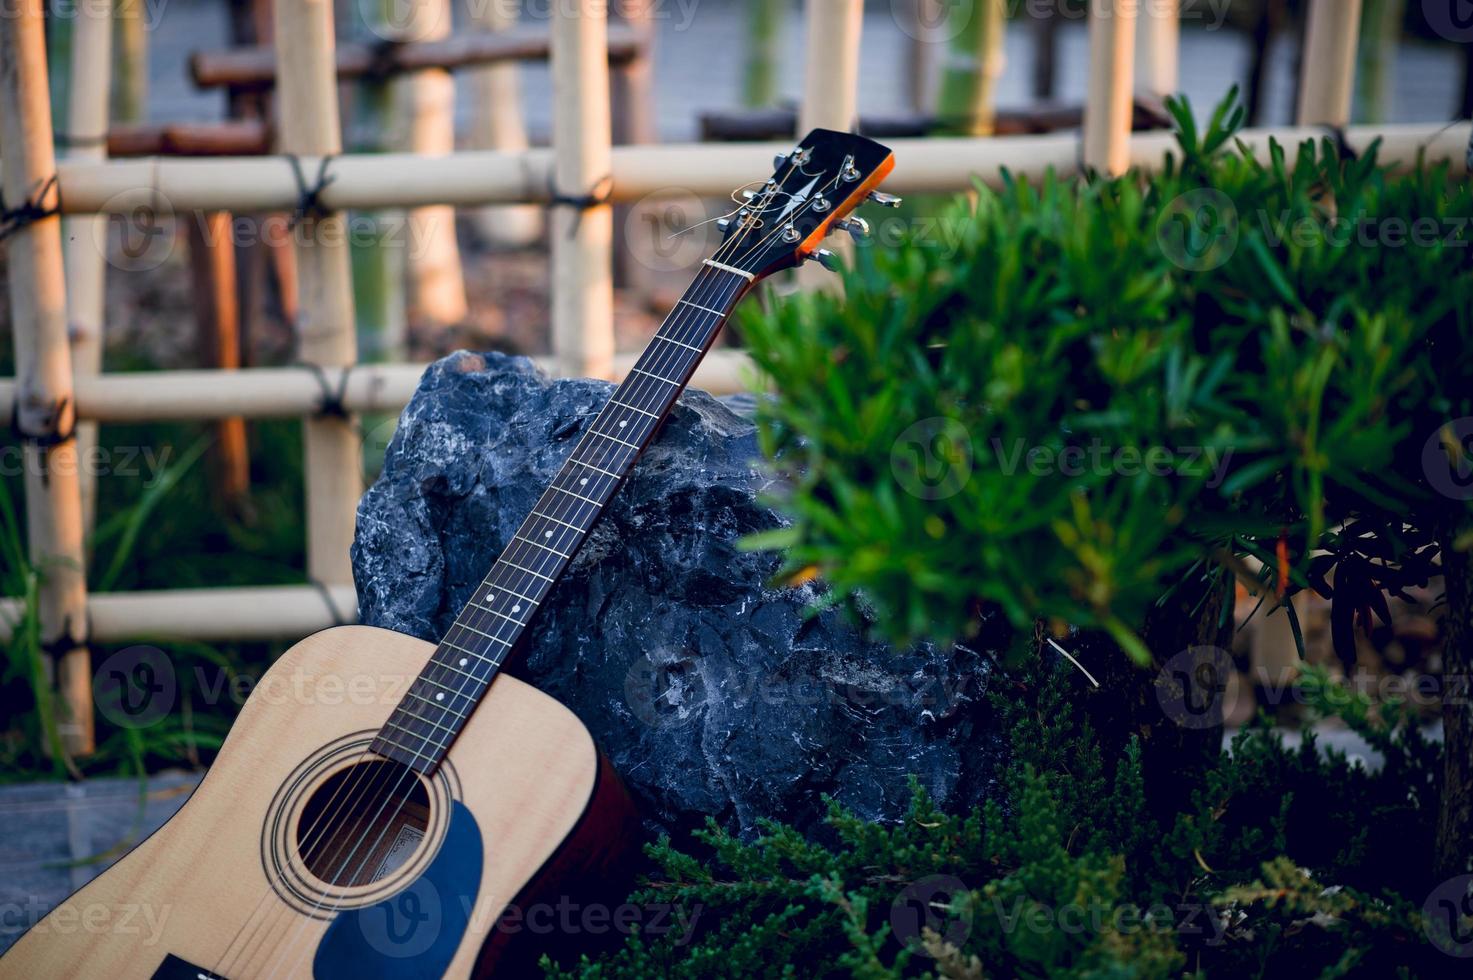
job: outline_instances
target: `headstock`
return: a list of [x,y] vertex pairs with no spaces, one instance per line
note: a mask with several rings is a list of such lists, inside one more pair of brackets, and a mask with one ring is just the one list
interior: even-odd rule
[[867,223],[850,213],[868,198],[884,206],[898,206],[901,199],[874,191],[895,164],[889,148],[859,135],[815,128],[791,152],[777,156],[772,178],[747,194],[747,203],[734,214],[717,223],[724,237],[713,258],[760,279],[814,257],[827,266],[833,256],[818,246],[832,230],[842,229],[859,238],[869,233]]

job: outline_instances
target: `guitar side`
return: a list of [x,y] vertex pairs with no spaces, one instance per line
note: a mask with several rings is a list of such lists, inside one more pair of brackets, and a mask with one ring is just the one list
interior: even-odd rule
[[322,809],[354,801],[366,748],[432,654],[434,645],[386,630],[350,625],[319,632],[287,650],[251,693],[214,764],[185,805],[151,837],[33,926],[0,960],[0,978],[196,978],[202,969],[230,978],[271,977],[476,976],[535,956],[540,933],[528,927],[527,906],[583,893],[580,885],[622,886],[623,855],[639,834],[631,803],[576,716],[553,699],[517,679],[499,675],[437,772],[422,778],[423,827],[405,829],[396,850],[393,840],[363,853],[386,869],[370,883],[334,889],[302,861]]

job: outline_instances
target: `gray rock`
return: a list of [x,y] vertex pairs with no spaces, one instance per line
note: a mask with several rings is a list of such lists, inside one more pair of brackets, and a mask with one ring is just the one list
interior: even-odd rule
[[[985,697],[992,661],[966,648],[893,651],[835,611],[812,616],[815,586],[776,587],[777,555],[739,550],[741,536],[780,525],[783,519],[758,497],[770,481],[759,467],[754,424],[703,392],[688,391],[543,608],[525,661],[515,671],[575,710],[654,821],[667,829],[683,828],[713,815],[748,832],[764,815],[810,825],[823,815],[820,794],[830,793],[868,819],[897,818],[908,803],[907,775],[913,773],[942,802],[966,806],[987,794],[1003,746]],[[363,622],[434,640],[443,633],[612,390],[607,383],[585,380],[548,381],[524,358],[461,352],[432,365],[406,410],[379,479],[360,503],[353,560]]]

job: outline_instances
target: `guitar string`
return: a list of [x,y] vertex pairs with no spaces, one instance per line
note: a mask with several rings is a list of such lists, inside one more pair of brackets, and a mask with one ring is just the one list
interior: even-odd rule
[[[355,880],[366,866],[368,861],[371,857],[377,847],[378,847],[387,831],[389,825],[392,825],[394,819],[396,819],[403,806],[406,801],[405,799],[401,799],[394,813],[380,830],[378,836],[367,852],[357,868],[348,876],[346,880],[351,881]],[[383,810],[388,804],[388,799],[386,799],[380,807],[379,811],[375,813],[374,818],[369,822],[372,826],[380,823],[379,818]],[[751,251],[754,251],[763,244],[773,235],[782,230],[782,226],[780,226],[771,232],[760,242],[756,245],[754,245]],[[453,741],[454,733],[452,733],[451,739],[444,742],[445,743],[440,743],[439,739],[436,739],[436,752],[444,751],[449,742]],[[352,859],[353,853],[356,852],[358,846],[361,846],[362,841],[360,839],[359,844],[355,845],[354,852],[350,852],[348,856],[344,861],[342,866],[340,867],[340,871],[345,868]],[[596,427],[599,421],[602,421],[604,412],[600,412],[600,418],[595,421],[594,426],[590,426],[589,435],[598,432]],[[637,457],[639,451],[641,451],[643,447],[636,447],[636,452],[632,458],[628,461],[627,465],[632,466],[634,461],[634,457]],[[654,427],[651,427],[650,432],[640,437],[642,440],[648,438],[653,438],[654,432]],[[543,567],[550,572],[557,566],[558,562],[553,562]],[[684,382],[679,382],[667,381],[677,389],[684,386]],[[661,371],[661,367],[657,366],[654,374],[659,376],[664,381],[664,376]],[[686,369],[693,370],[698,360],[697,359],[686,365]],[[659,354],[656,354],[650,363],[650,366],[656,366],[654,362],[663,356]],[[715,326],[718,332],[722,318],[713,323],[711,326]],[[295,936],[293,936],[291,941],[288,942],[286,949],[290,949],[294,944]],[[617,489],[616,485],[610,487],[609,497],[612,497],[613,492]],[[766,203],[771,197],[770,193],[768,197],[764,202],[762,210],[765,210],[767,205]],[[678,364],[678,358],[672,354],[670,360]],[[739,284],[737,286],[737,292],[740,293],[745,288]],[[305,928],[305,922],[298,926],[298,932]],[[836,176],[830,184],[837,183],[840,178]],[[733,296],[726,297],[726,301],[734,300],[735,293]],[[570,459],[577,455],[578,451],[576,448]],[[614,413],[609,415],[609,418],[613,418],[617,413],[617,411]],[[806,204],[800,211],[800,213],[807,208]],[[710,339],[714,339],[715,334],[714,330]],[[661,366],[666,367],[672,366],[668,363]],[[398,793],[398,789],[396,786],[394,793]],[[333,880],[337,880],[338,876],[335,875]],[[546,591],[550,591],[551,586],[550,585]],[[483,682],[477,679],[477,683],[483,683]],[[409,776],[409,772],[406,772],[405,776]],[[828,190],[827,185],[823,190]],[[607,405],[604,407],[608,408],[612,406]],[[600,510],[603,504],[600,504],[599,506]],[[272,973],[274,976],[275,970],[273,969]],[[717,254],[721,254],[719,249]],[[556,485],[556,480],[554,480],[554,485]],[[596,511],[594,516],[596,517],[597,511]],[[558,476],[562,476],[561,472]],[[579,532],[583,534],[587,532]],[[512,549],[508,549],[509,553]],[[529,521],[531,517],[529,514]],[[564,558],[565,561],[569,559]],[[530,565],[532,562],[528,561]],[[473,700],[469,698],[466,700]],[[750,252],[746,254],[752,254]]]
[[[539,565],[544,571],[550,571],[556,568],[561,561],[565,562],[571,560],[570,556],[566,555],[524,538],[518,538],[514,537],[513,547],[509,547],[503,555],[503,560],[509,555],[518,559],[527,561],[527,565],[537,564],[542,559],[527,559],[524,554],[531,547],[535,547],[547,552],[558,557],[560,561],[552,561],[545,565]],[[686,382],[676,382],[672,379],[664,379],[663,368],[671,367],[679,364],[681,359],[681,355],[671,352],[668,359],[668,363],[658,363],[664,357],[664,353],[656,353],[651,356],[650,351],[653,347],[653,340],[651,345],[641,357],[642,361],[647,355],[651,358],[647,365],[649,367],[654,367],[653,375],[657,375],[661,381],[671,384],[674,390],[670,394],[677,397],[679,390],[683,388]],[[367,862],[381,842],[384,835],[387,831],[387,826],[380,829],[379,834],[360,864],[351,875],[348,876],[347,881],[353,881],[362,871],[366,866]],[[579,462],[578,458],[583,444],[590,436],[595,434],[602,435],[609,435],[598,431],[597,426],[602,419],[604,413],[601,411],[599,416],[595,421],[573,452],[568,458],[570,462]],[[699,323],[700,318],[696,317],[692,317],[690,323],[680,323],[678,314],[670,319],[669,324],[670,328],[670,332],[673,336],[680,328],[689,326],[693,323]],[[781,221],[777,227],[776,227],[753,246],[751,250],[745,254],[750,254],[767,242],[772,236],[783,230],[784,225]],[[607,501],[617,489],[617,485],[619,481],[614,481],[608,489],[609,491],[608,498],[596,505],[595,510],[591,516],[596,518],[597,515],[607,503]],[[769,190],[768,194],[764,198],[761,210],[754,209],[758,215],[767,208],[770,202],[780,188],[774,188]],[[741,238],[734,239],[732,243],[726,243],[734,246],[730,249],[718,249],[715,256],[721,256],[728,251],[735,251],[743,241],[746,236],[746,232]],[[713,340],[727,314],[722,314],[717,320],[710,324],[706,325],[706,330],[713,326],[716,328],[712,333],[707,342]],[[735,296],[746,289],[747,285],[739,282],[735,284],[737,288],[733,295],[724,297],[720,302],[724,304],[733,300]],[[371,833],[371,827],[379,822],[378,818],[382,811],[388,804],[389,799],[394,797],[391,795],[381,805],[379,810],[368,824],[370,828],[369,833]],[[635,458],[646,448],[647,444],[644,444],[635,449],[635,453],[627,463],[613,464],[620,466],[632,466]],[[435,751],[438,752],[443,752],[453,739],[456,732],[452,732],[450,739],[441,744],[437,737]],[[456,697],[465,697],[470,704],[469,706],[473,710],[475,702],[474,697],[468,696],[464,693],[467,686],[462,685],[461,690],[457,692]],[[539,516],[551,516],[538,513],[538,508],[534,507],[533,511],[523,523],[523,529],[534,520],[533,519]],[[390,818],[388,822],[390,825],[395,820],[408,798],[399,800],[399,806]],[[638,437],[642,443],[646,439],[652,439],[654,435],[655,430],[658,426],[658,418],[655,425],[651,427],[650,431],[642,436]],[[474,675],[469,675],[476,686],[483,685],[489,686],[489,681]],[[705,302],[712,302],[712,296],[705,295],[698,289],[704,288],[698,283],[697,285],[698,291],[696,293],[697,298],[705,300]],[[692,371],[699,361],[699,357],[692,360],[690,364],[683,367],[682,371],[688,369]],[[816,198],[809,199],[799,210],[798,214],[804,213]],[[352,859],[353,853],[351,851],[340,867],[339,871],[343,870]],[[832,179],[830,183],[823,188],[823,191],[827,191],[829,187],[838,182],[842,174]],[[610,403],[606,403],[605,409],[610,408],[617,404],[617,399],[611,398]],[[719,287],[717,293],[724,291],[724,284],[718,280],[715,284]],[[574,539],[587,533],[586,529],[575,532]],[[517,623],[514,619],[513,622],[519,630],[526,628],[524,623]],[[501,658],[499,657],[492,661],[494,667],[499,667]],[[552,485],[547,492],[551,492],[552,489],[556,489],[557,478],[555,478]],[[618,413],[617,409],[608,416],[612,421]],[[619,407],[629,410],[633,406],[619,404]],[[408,776],[412,769],[401,776],[400,783],[402,784],[404,777]],[[564,511],[563,516],[571,516],[573,511]],[[502,561],[498,561],[493,567],[492,572],[494,573],[496,569],[496,565],[502,564]],[[572,505],[581,511],[583,504]],[[399,787],[396,786],[392,794],[398,794]],[[331,880],[336,883],[338,876],[334,875]],[[322,902],[320,899],[314,909],[321,906]],[[615,394],[616,396],[621,393],[621,389],[616,389]],[[523,588],[528,588],[528,591],[536,591],[532,589],[523,584]],[[634,390],[638,383],[630,388],[631,393]],[[289,941],[287,949],[295,942]],[[620,422],[621,426],[629,420],[624,420]],[[362,842],[360,839],[359,845],[355,845],[355,851]],[[305,928],[305,922],[298,929]],[[508,563],[515,567],[520,567],[513,563]],[[463,626],[458,621],[455,626]],[[429,741],[422,736],[419,736],[426,742]],[[662,329],[659,333],[663,334],[666,330]],[[564,473],[560,472],[557,476],[561,477]],[[791,196],[785,192],[783,196]],[[494,672],[490,677],[494,680]],[[391,739],[390,741],[391,745],[395,744]],[[788,175],[784,175],[784,181]],[[558,542],[561,543],[561,535]],[[445,715],[441,714],[442,720]],[[690,339],[696,339],[696,337],[691,337]],[[366,838],[367,834],[362,835]],[[564,471],[567,468],[565,464]],[[442,667],[445,665],[436,665]],[[693,303],[689,305],[697,305]],[[598,492],[602,495],[602,491]],[[492,576],[488,575],[488,579]],[[513,635],[516,635],[514,630]],[[414,717],[411,712],[411,717]],[[671,401],[674,400],[672,396]]]
[[[662,358],[660,354],[656,353],[650,360],[644,362],[647,367],[655,367],[655,374],[659,375],[660,379],[663,383],[664,379],[663,370],[667,367],[673,366],[672,364],[662,363],[661,364]],[[679,315],[673,318],[672,318],[669,325],[670,329],[668,332],[672,335],[678,334],[680,328],[691,325],[680,323]],[[515,549],[513,556],[522,560],[527,561],[527,564],[538,564],[538,561],[526,559],[522,554],[527,550],[524,546],[519,548]],[[707,340],[708,344],[710,340],[714,340],[715,335],[719,330],[720,320],[718,320],[706,325],[706,330],[710,330],[712,326],[716,327],[716,330],[710,331],[711,335]],[[535,517],[544,517],[551,516],[544,513],[538,513],[537,509],[534,509],[533,513],[529,515],[523,526],[526,527],[531,524]],[[575,462],[580,462],[583,455],[581,451],[582,447],[582,443],[580,441],[580,445],[569,458]],[[697,298],[703,299],[707,302],[711,302],[709,296],[703,294],[703,288],[702,284],[698,284],[696,294]],[[557,566],[558,562],[550,562],[546,565],[538,565],[545,571],[551,571]],[[466,700],[471,703],[468,706],[473,708],[474,704],[474,699],[464,694],[464,684],[461,691],[457,692],[457,696],[466,696]],[[476,685],[486,684],[487,682],[485,678],[477,677],[473,675],[466,675],[471,677],[473,681],[475,681]],[[568,560],[568,556],[564,556],[552,549],[548,549],[540,545],[536,546],[557,555],[565,560]],[[599,503],[595,511],[591,516],[596,517],[601,508],[607,503],[607,498],[605,500]],[[724,291],[725,284],[720,282],[720,280],[717,280],[713,283],[718,286],[718,291]],[[353,874],[348,876],[347,880],[352,881],[357,878],[361,865],[359,870],[355,870]],[[352,856],[351,852],[348,857],[343,863],[342,867],[345,868],[348,862],[351,861]],[[612,483],[609,488],[609,497],[612,497],[613,492],[616,488]],[[683,383],[667,382],[671,383],[673,388],[683,387]],[[724,303],[728,302],[734,298],[731,296],[725,296],[721,302]],[[589,433],[605,434],[599,432],[598,428],[591,428]],[[373,848],[370,848],[369,855],[364,857],[364,865],[373,852]],[[617,408],[613,413],[609,414],[608,418],[613,419],[618,413]],[[521,540],[527,544],[530,545],[535,543],[524,537]],[[525,583],[518,583],[520,584],[529,591],[539,591],[528,587]],[[632,391],[637,390],[638,384],[628,387],[628,391]],[[502,658],[498,657],[493,664],[493,667],[498,666]],[[377,822],[378,814],[376,813],[373,820],[370,822],[370,826]],[[641,437],[641,439],[648,437],[653,438],[653,428],[645,437]],[[438,743],[436,750],[439,751],[444,749],[444,745]],[[380,811],[389,804],[387,798],[380,808]],[[580,529],[576,531],[576,535],[581,535],[587,532],[581,529]],[[680,360],[672,354],[671,361],[676,363]],[[524,624],[513,621],[519,629],[523,628]],[[700,318],[692,317],[690,322],[698,323]],[[562,511],[563,516],[570,516],[571,512],[569,511]],[[770,201],[772,196],[770,193],[763,206],[765,210],[766,205],[766,201]],[[695,365],[694,362],[686,366],[688,369],[693,369]],[[723,255],[726,250],[718,250],[718,255]],[[735,241],[738,247],[741,243],[741,238]],[[390,739],[390,745],[394,745],[397,746],[397,743]],[[633,461],[632,457],[627,463],[627,465],[632,465]],[[387,831],[381,831],[379,837],[380,841],[382,839],[383,833]],[[738,283],[738,291],[740,291],[743,287]],[[697,339],[696,335],[686,339]],[[600,419],[595,421],[595,426],[602,420]],[[511,567],[518,567],[515,563],[511,563]],[[428,722],[428,719],[423,719],[429,724],[433,725],[433,722]],[[401,800],[399,809],[402,809],[403,803]],[[417,717],[411,711],[410,716],[413,717]],[[374,847],[376,847],[379,841],[375,841]],[[337,876],[333,876],[333,880],[337,881]],[[452,731],[451,740],[453,740],[454,734]],[[581,512],[581,504],[577,505]],[[613,465],[626,465],[621,463],[619,464],[610,464]],[[412,732],[411,734],[420,735],[416,732]],[[668,331],[662,330],[662,335]],[[586,441],[588,437],[586,435],[583,441]],[[774,229],[774,233],[781,229]],[[508,549],[509,553],[513,551],[513,549]],[[462,659],[462,666],[466,662]],[[396,811],[395,816],[397,816],[398,810],[397,808]],[[435,666],[442,666],[444,665],[435,664]],[[607,408],[612,407],[607,405],[605,407]],[[673,397],[669,399],[673,402]],[[442,713],[441,718],[445,717]],[[618,393],[624,393],[622,390]],[[556,479],[553,484],[556,485]],[[496,570],[493,566],[493,572]],[[394,791],[397,792],[397,786]],[[784,195],[788,197],[792,195]],[[678,341],[675,343],[683,343]],[[463,625],[458,623],[455,625]],[[405,776],[409,775],[405,772]],[[633,407],[631,406],[623,406],[626,407]],[[690,305],[697,305],[693,303]],[[500,586],[496,586],[495,587],[500,588]],[[674,392],[671,393],[673,396]],[[320,906],[321,902],[318,903]]]
[[[375,788],[381,789],[393,779],[395,774],[391,773],[378,772],[372,777],[361,777],[354,783],[346,780],[340,784],[334,794],[334,796],[318,817],[314,824],[324,824],[322,836],[325,836],[328,826],[330,826],[332,821],[328,819],[329,817],[336,818],[339,812],[347,807],[346,803],[334,810],[333,805],[335,801],[342,792],[345,786],[353,785],[353,789],[349,791],[348,798],[352,797],[354,791],[361,789],[362,791],[358,797],[360,802],[370,797]],[[217,975],[222,975],[221,968],[225,965],[225,961],[224,957],[228,957],[230,949],[232,949],[240,939],[241,934],[246,928],[252,924],[253,920],[256,927],[250,936],[246,937],[245,941],[241,948],[241,952],[236,956],[235,960],[248,959],[254,954],[248,952],[253,942],[256,938],[262,924],[253,911],[252,916],[245,922],[227,947],[224,955],[214,971]],[[691,323],[681,322],[680,317],[676,316],[669,319],[666,325],[671,328],[669,332],[673,334],[695,322],[698,322],[701,318],[693,316],[689,317]],[[310,854],[312,847],[321,841],[311,841],[311,832],[310,828],[308,834],[304,838],[300,853],[304,855],[303,863],[306,863],[305,855]],[[489,672],[489,676],[494,680],[494,672],[500,665],[500,658],[493,661],[487,658],[478,658],[487,663],[491,663],[493,669]],[[365,749],[351,764],[355,765],[360,762],[374,755],[369,749]],[[268,900],[273,891],[269,888],[261,897],[257,904],[258,906]],[[553,520],[560,520],[571,516],[571,512],[559,512]],[[474,703],[472,698],[465,694],[464,689],[456,693],[456,697],[465,697],[467,701]],[[578,456],[583,444],[580,442],[579,446],[575,448],[569,459]],[[709,303],[712,299],[704,293],[700,293],[697,297]],[[426,666],[440,667],[443,673],[444,665],[436,663],[433,659]],[[485,678],[473,677],[477,684],[486,684],[489,682]],[[504,642],[504,638],[498,635],[489,637]],[[451,627],[453,631],[455,627],[462,625],[458,622]],[[335,880],[330,880],[330,884],[338,884]],[[714,278],[707,283],[720,281]],[[478,591],[485,585],[484,581],[481,586],[478,586]],[[492,570],[493,574],[497,568],[494,564]],[[341,854],[341,847],[346,845],[339,846],[338,853]],[[433,726],[435,724],[424,719],[429,724]],[[440,718],[444,720],[445,716],[443,713]],[[520,558],[522,557],[519,552],[516,557]],[[522,625],[518,625],[516,629],[521,629]],[[327,866],[332,865],[329,859]],[[708,271],[703,267],[702,272]],[[496,633],[500,632],[499,625]],[[533,515],[529,515],[529,518],[535,515],[535,510]],[[394,792],[399,788],[396,786]],[[717,254],[721,254],[719,249]],[[323,904],[319,901],[318,905]],[[417,735],[420,733],[411,733]],[[517,631],[513,630],[513,634]],[[387,801],[383,805],[387,805]],[[366,832],[363,836],[367,836]],[[350,887],[346,885],[342,887]],[[585,435],[585,442],[587,438]]]

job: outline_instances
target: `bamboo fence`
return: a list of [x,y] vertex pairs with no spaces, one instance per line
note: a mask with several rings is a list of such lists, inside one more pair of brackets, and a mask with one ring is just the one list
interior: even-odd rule
[[[45,570],[40,605],[44,642],[56,657],[58,689],[71,714],[68,748],[84,753],[91,745],[87,641],[111,642],[140,636],[236,639],[295,637],[356,617],[347,557],[359,487],[358,446],[346,414],[397,411],[411,396],[422,365],[356,364],[346,246],[332,234],[344,209],[552,205],[553,355],[546,364],[558,372],[619,378],[633,359],[615,352],[612,325],[613,228],[609,205],[671,190],[718,197],[768,171],[772,155],[790,144],[612,146],[608,32],[602,2],[578,0],[555,6],[549,42],[557,109],[552,149],[527,149],[517,133],[485,136],[494,148],[428,156],[398,153],[334,156],[299,249],[302,356],[316,367],[164,372],[110,376],[75,370],[69,346],[58,218],[40,218],[11,239],[9,268],[19,377],[0,381],[0,419],[31,433],[27,486],[31,557]],[[308,585],[87,595],[82,578],[82,496],[75,474],[76,441],[64,438],[73,422],[233,418],[300,415],[307,425]],[[123,213],[145,199],[165,211],[292,211],[303,190],[286,157],[105,160],[76,155],[54,162],[40,0],[17,0],[15,16],[0,19],[0,112],[4,126],[3,185],[8,203],[29,199],[55,174],[65,215]],[[1089,89],[1083,139],[1074,134],[894,140],[897,169],[885,188],[899,193],[964,191],[976,175],[994,181],[1003,166],[1018,176],[1161,166],[1170,133],[1130,134],[1134,66],[1143,64],[1149,89],[1170,88],[1176,77],[1176,19],[1136,27],[1131,4],[1091,4]],[[334,47],[330,0],[277,0],[274,65],[255,52],[228,70],[276,86],[280,104],[279,150],[296,155],[309,178],[339,146],[336,86],[346,60]],[[1303,63],[1300,127],[1245,132],[1245,143],[1266,160],[1270,137],[1291,143],[1348,123],[1358,29],[1357,0],[1315,0]],[[860,33],[859,0],[807,0],[810,41],[800,118],[804,126],[850,127],[856,114]],[[1410,165],[1419,155],[1449,159],[1463,173],[1470,126],[1353,126],[1342,133],[1352,151],[1381,138],[1383,159]],[[719,391],[735,390],[750,380],[739,351],[717,351],[707,358],[695,383]],[[395,56],[445,68],[424,49],[522,44],[509,24],[500,34],[406,44]],[[19,611],[16,600],[0,601],[0,635]],[[482,47],[469,61],[494,64]],[[56,204],[54,184],[42,204]]]

